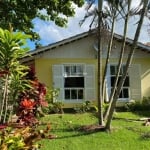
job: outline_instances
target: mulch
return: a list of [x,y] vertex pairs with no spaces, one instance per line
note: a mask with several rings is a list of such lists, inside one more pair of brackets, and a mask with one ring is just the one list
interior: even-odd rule
[[79,129],[79,131],[88,132],[92,132],[105,131],[105,127],[100,125],[83,125],[85,126],[81,126]]

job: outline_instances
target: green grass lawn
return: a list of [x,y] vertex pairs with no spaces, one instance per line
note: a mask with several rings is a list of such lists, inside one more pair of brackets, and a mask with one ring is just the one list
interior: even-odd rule
[[[136,114],[135,114],[127,112],[122,113],[120,112],[115,114],[115,118],[112,123],[113,129],[111,133],[104,132],[100,131],[102,132],[89,133],[78,130],[80,126],[92,124],[97,124],[98,121],[94,114],[87,113],[83,114],[55,114],[47,116],[43,118],[42,119],[43,122],[47,122],[51,123],[52,128],[51,133],[58,136],[56,137],[58,138],[52,140],[46,139],[41,140],[40,142],[42,145],[42,150],[150,150],[150,126],[148,127],[142,125],[142,121],[135,121],[135,120],[145,116],[140,116]],[[126,119],[128,118],[129,120]]]

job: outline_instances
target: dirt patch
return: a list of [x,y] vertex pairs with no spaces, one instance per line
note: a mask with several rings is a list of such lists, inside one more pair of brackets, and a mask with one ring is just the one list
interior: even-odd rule
[[85,126],[81,126],[79,129],[79,131],[88,132],[94,132],[101,131],[105,131],[105,127],[100,125],[83,125]]

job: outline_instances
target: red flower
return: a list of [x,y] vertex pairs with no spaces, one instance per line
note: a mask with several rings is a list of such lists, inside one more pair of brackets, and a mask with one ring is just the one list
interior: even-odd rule
[[25,98],[23,101],[22,100],[20,105],[26,109],[33,109],[36,104],[37,103],[29,99],[27,99]]

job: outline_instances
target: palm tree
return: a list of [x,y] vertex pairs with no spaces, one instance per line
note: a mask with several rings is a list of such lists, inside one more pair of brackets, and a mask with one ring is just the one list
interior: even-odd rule
[[98,71],[97,75],[98,79],[98,90],[97,88],[98,92],[97,90],[98,98],[98,113],[99,125],[103,125],[103,111],[102,107],[103,103],[103,99],[102,94],[103,96],[102,92],[103,94],[102,89],[102,51],[101,46],[102,42],[101,41],[102,35],[101,37],[102,31],[102,14],[103,0],[99,0],[98,3],[98,62],[97,60]]
[[105,82],[107,71],[108,65],[110,57],[113,44],[114,32],[116,21],[118,16],[123,10],[126,5],[126,3],[120,3],[120,1],[114,0],[116,1],[112,0],[107,0],[107,4],[109,8],[105,7],[105,10],[104,10],[107,15],[112,21],[110,21],[111,25],[110,32],[110,39],[108,44],[108,48],[106,60],[104,71],[103,76],[103,80],[102,84],[103,88],[103,99],[104,97],[105,86]]
[[143,0],[142,3],[143,3],[143,7],[142,7],[140,15],[140,19],[138,23],[138,24],[134,38],[133,42],[131,46],[129,55],[128,56],[125,68],[124,74],[123,74],[119,83],[116,91],[112,102],[110,107],[110,111],[109,112],[108,117],[105,128],[107,129],[105,130],[110,130],[111,120],[112,122],[113,112],[114,112],[117,100],[121,91],[122,85],[123,85],[128,72],[128,70],[130,66],[134,55],[138,40],[140,33],[144,18],[144,16],[147,10],[148,6],[148,0]]
[[[99,0],[98,3],[98,9],[92,12],[88,11],[84,18],[84,19],[80,21],[80,25],[82,25],[86,19],[88,17],[92,15],[94,16],[92,21],[89,27],[91,28],[92,24],[97,21],[98,23],[98,34],[97,38],[98,44],[98,56],[97,61],[98,71],[97,75],[98,81],[97,85],[98,89],[97,91],[98,107],[98,112],[99,124],[102,125],[103,123],[103,110],[104,94],[104,89],[105,79],[107,71],[107,68],[111,51],[112,47],[113,38],[114,34],[115,22],[118,15],[117,11],[118,12],[122,12],[121,11],[123,8],[124,7],[120,1],[116,0],[107,0],[107,1],[109,8],[108,10],[107,7],[104,10],[102,9],[103,5],[103,1]],[[108,45],[108,49],[106,62],[104,72],[104,73],[102,76],[102,43],[103,29],[106,30],[104,29],[108,30],[108,27],[110,23],[111,25],[111,37]],[[87,8],[88,8],[87,11],[90,8],[94,1],[90,1],[90,2]],[[101,77],[103,76],[103,78]],[[96,12],[98,13],[95,13]],[[96,17],[97,16],[99,17]],[[111,20],[113,21],[110,21]]]
[[117,86],[120,74],[122,65],[124,52],[126,44],[126,38],[127,34],[128,22],[130,13],[131,1],[132,0],[128,0],[128,1],[129,2],[124,5],[128,4],[127,13],[124,15],[125,21],[124,29],[122,45],[119,59],[117,70],[117,72],[114,83],[113,88],[110,95],[109,100],[109,106],[105,114],[104,119],[105,120],[107,120],[107,116],[108,116],[111,105],[111,104],[113,100],[114,95],[117,88]]

